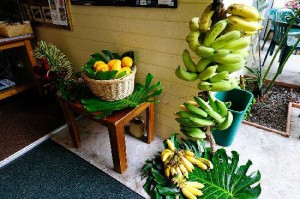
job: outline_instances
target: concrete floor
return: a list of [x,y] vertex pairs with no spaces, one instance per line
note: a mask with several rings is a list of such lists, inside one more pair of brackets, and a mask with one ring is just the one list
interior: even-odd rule
[[[243,124],[242,123],[232,146],[226,148],[228,153],[232,150],[236,150],[240,155],[240,164],[245,164],[249,158],[253,163],[252,170],[260,170],[262,176],[261,183],[262,191],[260,199],[300,199],[299,191],[300,189],[300,175],[299,171],[300,155],[300,141],[298,138],[300,135],[300,119],[298,116],[300,113],[299,109],[293,108],[292,112],[291,133],[291,137],[288,138],[250,126]],[[54,140],[76,154],[97,167],[122,183],[146,198],[150,198],[143,189],[144,180],[141,181],[140,170],[146,159],[152,159],[157,152],[163,149],[162,142],[158,137],[149,145],[130,135],[126,135],[126,146],[128,162],[128,168],[126,172],[121,175],[117,173],[113,170],[113,165],[110,151],[110,147],[108,133],[106,128],[92,121],[86,119],[82,119],[78,122],[79,130],[81,135],[82,145],[80,149],[73,149],[67,128],[63,130],[52,138]]]

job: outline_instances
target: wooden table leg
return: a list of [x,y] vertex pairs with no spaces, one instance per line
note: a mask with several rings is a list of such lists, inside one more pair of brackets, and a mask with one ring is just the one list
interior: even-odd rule
[[127,168],[127,162],[126,151],[125,138],[124,127],[123,125],[119,125],[113,126],[115,125],[109,125],[108,128],[110,140],[112,155],[114,167],[114,169],[116,172],[123,173]]
[[149,144],[154,140],[155,132],[155,116],[154,107],[154,103],[149,103],[149,105],[146,110],[146,123],[147,139],[147,143]]
[[79,148],[80,146],[80,142],[81,142],[79,133],[77,127],[76,121],[74,117],[74,113],[70,110],[66,102],[62,101],[64,100],[59,100],[60,103],[66,119],[66,122],[68,126],[69,131],[73,144],[74,147]]

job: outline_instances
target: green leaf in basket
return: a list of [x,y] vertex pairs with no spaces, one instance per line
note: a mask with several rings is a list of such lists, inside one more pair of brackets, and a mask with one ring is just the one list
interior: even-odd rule
[[108,76],[108,79],[115,79],[115,77],[118,71],[116,70],[111,70],[113,71],[108,71],[110,72]]
[[107,60],[99,53],[95,53],[91,55],[90,56],[98,61],[102,61],[106,63],[107,63]]
[[112,54],[109,50],[102,50],[102,51],[106,58],[107,62],[108,62],[113,59],[114,59],[113,55]]
[[117,53],[112,53],[114,59],[120,59],[121,58],[119,54]]
[[85,68],[84,71],[88,77],[92,78],[93,79],[97,78],[96,77],[96,73],[93,69],[89,68]]
[[86,64],[84,67],[84,68],[88,68],[92,69],[93,66],[97,60],[95,58],[91,58]]
[[126,71],[124,71],[120,73],[116,78],[118,78],[118,79],[123,77],[126,76],[127,72],[126,74]]
[[101,80],[109,80],[114,79],[115,76],[118,71],[114,70],[112,71],[108,71],[102,72],[104,71],[98,71],[96,75],[96,78],[94,79]]

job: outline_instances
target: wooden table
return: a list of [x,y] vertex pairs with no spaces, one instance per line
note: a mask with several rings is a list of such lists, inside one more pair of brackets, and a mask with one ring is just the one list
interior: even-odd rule
[[[37,65],[35,58],[33,56],[33,50],[31,45],[30,40],[34,39],[34,35],[23,35],[25,36],[20,36],[9,38],[4,38],[0,37],[0,51],[9,49],[19,47],[25,46],[27,56],[28,56],[31,66],[30,70],[32,71],[34,78],[35,78],[34,72],[33,71],[33,67]],[[32,81],[21,85],[17,85],[7,89],[0,91],[0,100],[6,98],[24,91],[37,85],[36,78]]]
[[108,127],[112,155],[114,167],[114,170],[120,173],[126,172],[127,164],[126,149],[125,138],[124,125],[131,121],[132,119],[136,117],[142,112],[146,109],[146,123],[147,139],[147,143],[150,144],[153,140],[155,135],[154,128],[154,103],[144,103],[135,108],[128,108],[118,111],[116,111],[104,119],[94,119],[95,114],[91,114],[84,109],[82,104],[78,103],[73,103],[65,101],[60,98],[60,103],[66,118],[67,123],[72,140],[74,147],[79,148],[80,146],[80,136],[77,127],[76,121],[74,117],[74,111],[84,116],[105,126]]

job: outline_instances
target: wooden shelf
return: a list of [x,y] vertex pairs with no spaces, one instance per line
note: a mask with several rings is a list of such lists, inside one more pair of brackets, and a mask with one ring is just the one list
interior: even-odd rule
[[[26,53],[29,59],[31,66],[31,71],[34,76],[33,67],[37,65],[35,58],[33,56],[33,52],[30,40],[34,38],[34,35],[23,35],[25,36],[20,36],[12,38],[0,38],[0,51],[3,50],[14,48],[22,46],[25,46],[26,50],[25,54]],[[0,100],[1,100],[24,91],[29,89],[37,85],[36,81],[36,77],[32,82],[24,84],[11,87],[2,91],[0,91]]]
[[28,83],[20,85],[13,86],[2,91],[0,91],[0,100],[1,100],[14,95],[22,92],[34,87],[35,86],[36,86],[35,82],[32,82]]

